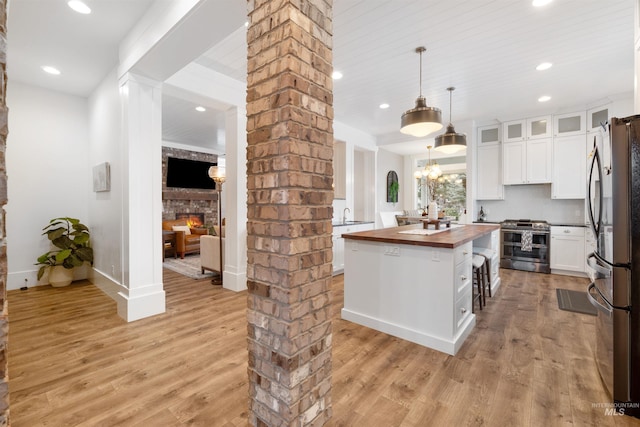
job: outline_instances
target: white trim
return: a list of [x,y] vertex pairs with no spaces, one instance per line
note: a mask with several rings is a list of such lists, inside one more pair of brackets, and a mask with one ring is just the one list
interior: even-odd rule
[[223,276],[223,288],[233,291],[238,292],[247,290],[247,276],[246,271],[242,272],[238,272],[224,271]]
[[452,340],[432,335],[403,326],[396,324],[343,308],[341,311],[341,318],[382,332],[400,338],[446,353],[451,355],[455,355],[473,329],[476,323],[476,318],[474,314],[469,315]]

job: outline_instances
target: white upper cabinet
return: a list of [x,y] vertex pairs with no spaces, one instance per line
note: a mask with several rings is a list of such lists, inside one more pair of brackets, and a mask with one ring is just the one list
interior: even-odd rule
[[584,199],[586,195],[586,188],[587,154],[585,149],[586,143],[586,135],[579,135],[567,136],[554,138],[553,145],[553,158],[561,160],[554,162],[553,169],[552,198],[557,199]]
[[544,183],[548,183],[552,182],[552,170],[553,150],[551,138],[547,138],[543,139],[538,139],[527,141],[526,149],[526,168],[527,184]]
[[551,118],[550,114],[545,116],[535,117],[526,120],[527,132],[527,138],[530,139],[549,138],[552,134],[551,122]]
[[550,183],[552,180],[552,161],[553,157],[552,148],[552,141],[550,137],[545,139],[537,139],[526,141],[503,144],[503,184],[508,185],[529,184]]
[[477,192],[476,199],[481,200],[500,200],[504,199],[504,194],[502,180],[502,147],[500,143],[500,138],[501,124],[478,127],[478,142],[476,150],[477,156]]
[[478,146],[496,145],[500,143],[500,133],[501,127],[500,123],[495,125],[484,126],[478,128]]
[[506,144],[506,142],[513,142],[524,141],[526,136],[526,120],[518,120],[516,121],[503,122],[503,140]]
[[503,139],[505,143],[523,141],[529,139],[533,139],[548,138],[552,136],[552,129],[551,116],[547,115],[521,120],[509,121],[503,123]]
[[477,146],[477,194],[476,199],[481,200],[500,200],[504,199],[504,190],[502,182],[502,172],[501,153],[502,147],[498,144],[491,144],[493,145]]
[[609,120],[609,107],[599,107],[598,108],[594,108],[587,111],[587,131],[599,131],[600,123],[607,123]]
[[503,144],[503,185],[526,184],[526,142],[524,141]]
[[578,112],[576,113],[572,113],[557,115],[554,116],[554,137],[559,137],[579,135],[585,134],[586,128],[586,112]]

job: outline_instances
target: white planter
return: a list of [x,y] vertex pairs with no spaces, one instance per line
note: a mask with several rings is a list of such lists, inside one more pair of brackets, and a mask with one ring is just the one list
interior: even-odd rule
[[431,201],[428,206],[428,218],[432,220],[437,220],[438,218],[438,206],[436,201]]
[[49,268],[48,276],[51,286],[56,287],[61,287],[68,286],[73,280],[73,269],[67,269],[62,266],[54,266]]

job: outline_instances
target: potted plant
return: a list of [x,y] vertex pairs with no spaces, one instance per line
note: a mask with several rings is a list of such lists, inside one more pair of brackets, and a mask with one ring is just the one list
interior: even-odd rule
[[44,229],[42,235],[46,235],[56,249],[49,251],[37,258],[36,265],[40,265],[37,276],[39,281],[49,268],[49,281],[51,285],[56,287],[69,285],[73,279],[73,268],[82,266],[86,262],[93,264],[93,250],[90,246],[90,235],[88,227],[81,223],[78,219],[66,217],[52,219]]

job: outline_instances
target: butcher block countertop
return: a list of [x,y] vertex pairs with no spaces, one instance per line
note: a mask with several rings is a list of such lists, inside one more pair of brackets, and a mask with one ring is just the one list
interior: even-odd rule
[[343,234],[342,237],[346,239],[379,242],[385,243],[402,244],[422,246],[446,248],[454,248],[492,232],[500,229],[500,224],[469,224],[462,226],[457,226],[452,225],[452,228],[429,235],[403,234],[398,232],[409,230],[419,230],[424,227],[420,224],[409,225]]

